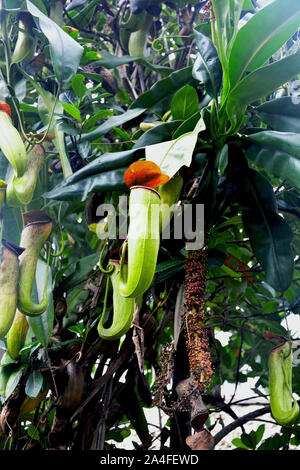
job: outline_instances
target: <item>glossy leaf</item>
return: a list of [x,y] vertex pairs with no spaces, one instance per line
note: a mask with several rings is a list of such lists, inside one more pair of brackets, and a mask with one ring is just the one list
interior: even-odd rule
[[19,208],[15,208],[7,206],[4,207],[3,214],[3,238],[4,238],[18,245],[20,241],[20,238],[23,226],[22,216]]
[[41,373],[37,370],[33,370],[26,381],[25,390],[26,395],[27,395],[34,398],[38,395],[42,387],[43,383],[43,377]]
[[275,0],[252,16],[238,31],[231,49],[229,60],[229,74],[231,87],[234,87],[245,74],[247,72],[251,72],[261,66],[277,51],[278,51],[300,26],[300,4],[292,0]]
[[51,58],[56,76],[59,82],[64,83],[69,82],[76,73],[83,53],[83,47],[74,40],[53,21],[38,9],[30,0],[26,0],[27,8],[30,13],[36,18],[38,18],[40,28],[49,41]]
[[62,182],[59,186],[63,188],[63,187],[68,186],[86,178],[111,170],[115,170],[130,165],[134,161],[140,158],[144,155],[142,148],[133,149],[124,151],[116,152],[108,152],[96,158],[96,159],[89,163]]
[[195,89],[189,85],[185,85],[185,86],[176,92],[173,97],[171,104],[171,112],[173,120],[185,120],[189,118],[198,111],[199,106],[199,102],[198,95]]
[[23,372],[23,364],[16,364],[12,363],[7,365],[1,365],[0,370],[0,392],[1,398],[7,400],[13,392],[17,386],[22,376]]
[[193,130],[199,121],[201,117],[201,115],[199,111],[198,111],[188,119],[183,121],[180,125],[181,126],[178,126],[173,135],[173,139],[176,139],[182,135],[189,132],[193,131]]
[[247,139],[255,144],[248,149],[247,155],[256,165],[264,168],[271,173],[282,179],[286,178],[297,187],[300,188],[300,134],[289,132],[267,131],[262,131],[248,136]]
[[216,100],[222,85],[222,69],[217,50],[212,41],[203,34],[196,30],[194,31],[198,53],[193,68],[193,77],[204,84],[207,93]]
[[66,289],[70,289],[86,280],[87,275],[90,273],[97,264],[99,260],[99,254],[95,253],[80,259],[79,260],[74,267],[74,272],[70,275],[65,278],[64,284]]
[[284,84],[297,75],[300,71],[300,54],[297,53],[266,66],[260,68],[249,74],[233,88],[228,97],[226,105],[226,109],[229,117],[232,122],[235,123],[241,118],[247,105],[256,101],[261,98],[265,97],[283,84]]
[[262,147],[257,145],[253,145],[247,150],[246,155],[256,166],[265,169],[269,173],[283,180],[286,179],[297,188],[300,189],[300,159],[294,156],[271,147]]
[[81,117],[79,109],[75,106],[69,103],[62,103],[62,105],[65,111],[71,116],[78,121],[81,122]]
[[243,163],[239,163],[236,168],[236,172],[237,198],[242,210],[242,217],[245,230],[249,237],[255,256],[262,266],[265,272],[267,282],[275,289],[280,291],[286,289],[290,286],[293,276],[294,264],[293,253],[291,249],[292,233],[289,226],[282,217],[278,215],[276,201],[272,187],[268,180],[257,172],[248,168]]
[[[217,45],[223,69],[227,69],[227,48],[230,40],[231,34],[230,9],[230,0],[212,0],[213,10],[215,15],[216,23],[217,41]],[[242,3],[242,0],[239,1]]]
[[83,74],[76,74],[72,79],[72,88],[74,92],[79,99],[80,100],[84,97],[87,91],[87,89],[84,83],[85,78]]
[[294,156],[300,159],[300,134],[289,132],[281,132],[268,130],[252,134],[247,136],[247,140],[253,142],[262,146],[267,146],[276,149]]
[[68,185],[58,185],[49,192],[44,194],[43,197],[60,201],[85,201],[88,196],[91,192],[104,192],[111,191],[126,190],[127,188],[124,181],[124,174],[127,168],[120,168],[120,169],[103,172],[97,175],[90,176]]
[[157,264],[156,271],[156,275],[154,279],[154,284],[156,285],[166,281],[168,279],[172,277],[184,269],[184,260],[180,260],[176,259],[175,260],[162,262]]
[[288,96],[268,101],[259,106],[255,107],[255,112],[260,118],[263,122],[267,124],[275,130],[279,131],[292,132],[296,132],[300,133],[300,104],[295,97],[286,97]]
[[183,166],[190,166],[195,146],[197,142],[199,131],[203,129],[203,121],[200,120],[194,130],[181,136],[174,140],[153,145],[147,146],[145,150],[146,160],[152,161],[160,167],[162,172],[172,178],[179,170]]

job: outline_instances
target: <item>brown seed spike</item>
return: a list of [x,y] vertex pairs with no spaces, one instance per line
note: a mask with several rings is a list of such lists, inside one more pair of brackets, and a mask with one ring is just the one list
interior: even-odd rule
[[206,250],[199,251],[191,251],[187,253],[185,271],[185,289],[186,335],[186,339],[190,365],[191,374],[202,393],[209,385],[213,374],[211,362],[211,358],[207,333],[205,325],[205,301],[206,279]]

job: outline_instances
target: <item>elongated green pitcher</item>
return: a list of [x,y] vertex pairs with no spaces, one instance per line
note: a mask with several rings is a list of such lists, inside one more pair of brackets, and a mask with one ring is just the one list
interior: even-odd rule
[[20,244],[25,250],[20,257],[20,279],[18,291],[18,309],[24,314],[31,316],[41,315],[46,309],[48,304],[47,293],[47,282],[46,282],[42,301],[38,304],[33,302],[31,299],[31,294],[35,277],[37,262],[39,257],[40,251],[51,232],[52,228],[52,222],[50,217],[41,211],[32,211],[23,215],[25,217],[30,218],[31,222],[26,225],[22,231]]
[[292,353],[290,343],[287,341],[275,347],[271,350],[269,357],[269,380],[270,402],[272,416],[273,416],[277,423],[286,426],[290,426],[297,421],[299,414],[299,406],[292,394]]
[[29,323],[28,325],[27,317],[23,314],[17,309],[14,318],[13,322],[8,332],[7,337],[7,350],[11,358],[17,360],[19,357],[19,352],[23,347],[25,343],[26,336],[29,328]]
[[44,162],[44,155],[45,153],[42,145],[35,145],[32,150],[28,154],[28,158],[26,168],[24,173],[22,176],[18,177],[16,173],[13,175],[12,179],[8,185],[7,190],[7,202],[9,206],[19,207],[22,206],[27,205],[31,202],[37,182],[39,175],[40,170]]
[[[133,318],[135,303],[135,299],[123,297],[120,293],[118,287],[118,281],[120,270],[120,262],[111,259],[108,264],[114,266],[113,271],[108,275],[110,284],[111,282],[113,293],[113,319],[111,325],[107,329],[103,326],[105,315],[105,309],[106,305],[104,306],[103,313],[98,325],[98,332],[100,337],[107,340],[115,340],[127,333],[130,328]],[[142,296],[138,296],[137,304],[140,309],[142,302]],[[127,265],[123,265],[124,272],[127,272]]]
[[19,276],[19,256],[23,250],[13,244],[2,240],[1,255],[0,278],[0,339],[4,338],[8,332],[13,322],[15,316],[17,303],[17,295]]
[[[131,189],[129,203],[129,215],[130,219],[127,242],[124,243],[121,260],[120,273],[118,283],[118,287],[122,296],[133,298],[143,294],[150,286],[154,276],[160,243],[160,208],[161,202],[159,194],[156,190],[142,186],[132,186]],[[124,268],[125,264],[126,247],[128,250],[128,270]]]

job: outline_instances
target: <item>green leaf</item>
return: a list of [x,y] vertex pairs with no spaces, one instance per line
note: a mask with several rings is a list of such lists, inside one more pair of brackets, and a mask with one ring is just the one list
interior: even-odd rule
[[20,380],[23,373],[23,364],[9,364],[7,365],[2,365],[0,368],[0,396],[6,401],[13,392],[17,386]]
[[285,132],[295,132],[300,133],[300,104],[295,97],[283,97],[268,101],[259,106],[255,107],[255,112],[260,118],[263,122],[267,124],[275,130]]
[[230,442],[234,445],[239,449],[247,450],[250,448],[239,438],[235,438]]
[[42,387],[43,383],[43,377],[41,373],[37,370],[33,370],[26,381],[25,390],[26,395],[27,395],[34,398],[38,395]]
[[2,355],[0,370],[0,398],[1,396],[4,400],[5,399],[7,386],[11,376],[15,377],[15,373],[17,373],[18,374],[22,367],[21,365],[14,360],[9,356],[8,352],[5,352],[3,356]]
[[113,113],[113,111],[106,109],[100,109],[92,116],[84,121],[83,126],[83,132],[85,132],[87,131],[97,123],[97,122],[105,117],[106,118],[110,118]]
[[250,449],[253,449],[253,451],[256,447],[256,436],[253,430],[248,434],[242,434],[241,436],[241,440],[244,444],[246,446]]
[[62,103],[62,105],[65,111],[71,116],[75,119],[80,122],[82,121],[79,109],[75,106],[69,103]]
[[[38,341],[45,347],[47,347],[52,333],[54,321],[53,291],[51,270],[49,269],[47,288],[48,305],[46,311],[40,315],[36,317],[28,317],[28,321],[31,328]],[[37,297],[39,301],[42,299],[46,279],[47,265],[45,262],[39,259],[37,263],[36,274],[36,281]]]
[[179,266],[183,266],[184,262],[184,260],[180,259],[174,259],[176,260],[164,261],[162,262],[157,264],[156,268],[155,273],[160,273],[170,269],[171,268]]
[[39,25],[43,33],[48,39],[50,47],[50,53],[55,73],[59,82],[66,83],[70,81],[75,74],[78,68],[83,52],[83,47],[73,39],[65,32],[52,20],[39,10],[30,0],[26,0],[27,8],[30,13],[39,20]]
[[193,68],[193,77],[203,83],[208,94],[216,100],[222,85],[222,69],[217,50],[212,41],[203,34],[196,30],[194,31],[198,53]]
[[4,238],[18,245],[20,241],[20,238],[23,226],[22,215],[19,208],[15,208],[7,206],[5,206],[3,212],[3,238]]
[[255,9],[251,0],[244,0],[243,3],[242,7],[242,11],[246,10],[250,10],[254,11]]
[[97,253],[85,257],[80,259],[79,260],[74,267],[74,272],[70,275],[64,280],[64,284],[67,290],[86,280],[87,276],[93,269],[97,264],[99,260],[99,254]]
[[78,324],[68,327],[68,330],[77,334],[80,336],[84,335],[83,334],[84,328],[84,323],[78,323]]
[[87,91],[87,89],[84,83],[85,78],[84,75],[80,74],[76,74],[72,79],[72,88],[74,92],[81,102],[82,99],[85,95]]
[[154,283],[156,285],[160,283],[165,282],[167,279],[175,277],[178,273],[184,269],[184,262],[180,262],[182,263],[178,263],[174,264],[167,269],[161,270],[161,267],[158,268],[161,271],[155,274]]
[[232,89],[228,96],[226,106],[226,110],[231,122],[235,124],[243,118],[244,111],[247,105],[265,97],[272,92],[295,76],[300,72],[300,54],[296,53],[271,64],[260,68],[249,74]]
[[35,426],[32,424],[30,424],[27,430],[28,436],[32,439],[39,441],[40,440],[40,436],[39,431],[36,426]]
[[262,311],[264,313],[271,313],[277,310],[279,306],[278,302],[274,300],[271,300],[271,301],[264,303]]
[[43,195],[44,198],[53,199],[60,201],[85,201],[88,196],[91,192],[102,192],[123,190],[121,191],[127,190],[124,180],[124,174],[127,168],[106,171],[96,175],[89,176],[71,184],[67,185],[60,184],[48,192]]
[[255,144],[248,148],[246,155],[256,166],[261,167],[280,179],[287,179],[300,190],[300,134],[288,132],[268,131],[263,131],[249,136],[246,138]]
[[177,91],[174,95],[172,99],[171,106],[171,112],[173,120],[186,120],[198,111],[199,106],[199,102],[198,95],[196,91],[193,87],[189,85],[185,85],[184,87]]
[[229,57],[229,68],[230,84],[232,88],[239,82],[246,72],[252,72],[262,65],[277,51],[281,48],[300,26],[300,4],[292,0],[275,0],[260,10],[247,21],[239,30],[236,35]]
[[227,49],[230,39],[231,35],[232,27],[230,19],[231,15],[231,4],[230,0],[212,0],[213,10],[215,15],[216,23],[217,42],[217,46],[219,54],[223,69],[227,69]]
[[198,133],[205,128],[204,122],[200,118],[194,130],[179,137],[177,139],[152,145],[146,147],[145,152],[146,156],[146,160],[152,161],[160,166],[162,172],[172,178],[179,170],[183,166],[189,167],[191,163],[194,150],[198,137]]
[[267,282],[275,289],[281,291],[285,290],[290,286],[293,276],[294,264],[293,253],[291,248],[292,234],[290,227],[285,221],[277,212],[277,206],[272,186],[267,179],[254,170],[248,168],[241,159],[235,169],[236,172],[235,179],[237,187],[237,198],[242,210],[242,217],[245,230],[249,237],[255,256],[262,266],[265,272]]
[[274,148],[276,148],[281,151],[295,156],[300,159],[300,134],[296,133],[288,132],[281,132],[268,130],[257,133],[248,136],[246,139],[262,146],[268,146]]
[[250,160],[259,168],[264,168],[266,171],[282,180],[287,179],[300,190],[300,160],[296,157],[270,147],[261,147],[257,145],[254,145],[247,149],[246,156]]
[[265,424],[261,424],[256,431],[256,440],[258,444],[262,439],[265,431]]
[[135,159],[136,154],[141,155],[140,148],[123,151],[115,152],[108,152],[103,154],[73,174],[60,184],[63,187],[67,186],[91,176],[97,175],[99,173],[106,172],[110,170],[114,170],[130,165]]
[[94,140],[110,131],[115,127],[120,127],[125,123],[130,121],[136,118],[165,98],[171,95],[185,85],[193,82],[194,80],[192,76],[192,66],[172,72],[168,77],[164,78],[156,83],[147,91],[139,96],[126,112],[118,116],[113,116],[93,131],[87,134],[82,135],[81,140]]

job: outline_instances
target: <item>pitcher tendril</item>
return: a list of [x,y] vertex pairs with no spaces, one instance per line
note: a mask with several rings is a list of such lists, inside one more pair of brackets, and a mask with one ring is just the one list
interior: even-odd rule
[[[152,49],[156,52],[162,52],[165,48],[163,42],[164,39],[181,38],[190,38],[194,37],[193,33],[192,35],[171,35],[161,36],[153,40],[151,44]],[[155,44],[157,43],[158,45]]]

